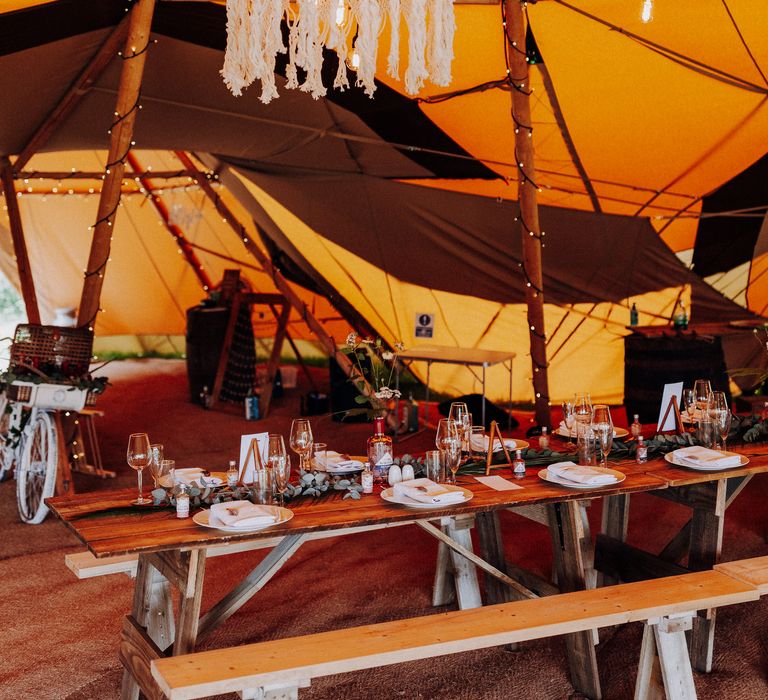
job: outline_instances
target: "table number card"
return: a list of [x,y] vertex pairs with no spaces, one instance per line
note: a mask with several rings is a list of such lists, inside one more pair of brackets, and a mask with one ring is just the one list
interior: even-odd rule
[[254,470],[258,465],[254,464],[254,458],[248,459],[248,453],[252,441],[256,440],[257,447],[259,455],[263,464],[267,463],[267,457],[269,438],[269,433],[265,432],[256,434],[242,435],[241,440],[238,469],[240,474],[240,478],[243,483],[252,483],[254,480]]
[[664,387],[657,426],[657,432],[669,431],[677,429],[676,414],[674,410],[670,410],[670,405],[674,396],[678,407],[681,405],[681,400],[683,388],[683,382],[664,384]]

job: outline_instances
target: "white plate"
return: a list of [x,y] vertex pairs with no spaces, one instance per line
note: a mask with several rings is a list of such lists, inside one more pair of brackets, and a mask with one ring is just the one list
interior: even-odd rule
[[549,473],[546,468],[539,471],[538,476],[543,480],[559,485],[570,488],[581,489],[596,489],[610,487],[622,482],[626,478],[625,474],[619,471],[605,468],[595,467],[591,467],[603,473],[612,475],[616,478],[615,482],[603,484],[584,484],[568,480]]
[[[572,432],[569,436],[569,432],[566,428],[559,427],[554,431],[556,435],[567,438],[570,437],[575,439],[577,436],[575,432]],[[629,431],[625,429],[618,427],[614,427],[614,438],[621,438],[625,437],[629,435]]]
[[209,523],[210,512],[208,509],[197,512],[193,517],[193,521],[197,524],[201,526],[228,532],[252,532],[266,529],[275,525],[284,523],[290,520],[293,516],[293,511],[286,508],[275,506],[264,506],[276,515],[276,520],[272,523],[247,528],[243,527],[229,527],[222,525],[213,525]]
[[455,502],[447,504],[423,503],[412,499],[406,496],[396,496],[392,487],[385,489],[380,493],[383,500],[412,508],[423,509],[428,509],[447,508],[465,503],[471,500],[474,496],[473,492],[467,489],[449,484],[440,484],[448,490],[462,491],[465,497],[463,501]]
[[[675,456],[677,451],[673,451],[664,455],[665,460],[674,465],[688,468],[699,471],[711,472],[720,471],[738,468],[745,466],[750,462],[749,458],[744,455],[738,454],[740,460],[740,464],[725,467],[721,466],[716,466],[710,467],[697,464],[687,461],[679,456]],[[727,451],[722,454],[729,455],[737,455]],[[718,452],[722,452],[720,449]]]

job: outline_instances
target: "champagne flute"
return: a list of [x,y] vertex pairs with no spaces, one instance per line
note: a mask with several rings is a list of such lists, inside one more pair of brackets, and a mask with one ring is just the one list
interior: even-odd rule
[[453,484],[455,483],[456,477],[461,458],[461,439],[459,426],[455,420],[443,418],[439,421],[435,439],[436,445],[446,463],[446,467],[451,471]]
[[291,426],[290,437],[290,448],[299,455],[300,460],[299,469],[303,472],[307,472],[311,470],[310,463],[310,455],[313,445],[313,436],[311,426],[309,420],[305,419],[294,419]]
[[709,409],[712,392],[710,381],[705,379],[697,379],[694,384],[694,390],[696,406],[702,412]]
[[454,420],[458,427],[462,444],[462,451],[469,452],[469,447],[468,443],[469,437],[469,432],[471,429],[471,415],[465,402],[452,402],[450,408],[448,418]]
[[685,410],[687,414],[689,422],[693,424],[694,420],[696,407],[696,395],[694,389],[684,389],[682,393],[682,404],[681,409]]
[[598,439],[602,455],[602,463],[603,467],[607,467],[607,457],[611,450],[613,442],[613,435],[614,429],[609,407],[606,405],[599,404],[594,406],[593,411],[592,428],[595,434]]
[[138,498],[131,502],[136,505],[143,505],[152,503],[152,500],[143,497],[142,488],[142,470],[148,466],[151,460],[149,439],[147,433],[136,433],[129,436],[127,451],[127,462],[130,467],[137,471],[138,479]]
[[574,418],[577,425],[577,434],[582,429],[587,427],[590,423],[592,419],[592,403],[589,393],[575,393],[573,403]]
[[568,442],[571,443],[572,437],[572,430],[575,420],[575,416],[574,403],[571,401],[565,401],[562,403],[563,421],[568,432]]
[[155,488],[159,487],[160,467],[164,457],[164,449],[162,444],[150,444],[150,458],[151,460],[149,466],[150,472],[153,478]]
[[712,395],[712,407],[710,410],[710,414],[722,441],[722,448],[725,452],[727,438],[731,423],[731,413],[725,393],[721,391],[715,391]]
[[281,457],[274,459],[272,470],[274,484],[279,496],[279,506],[284,507],[284,493],[286,492],[290,478],[291,470],[291,456],[284,452]]

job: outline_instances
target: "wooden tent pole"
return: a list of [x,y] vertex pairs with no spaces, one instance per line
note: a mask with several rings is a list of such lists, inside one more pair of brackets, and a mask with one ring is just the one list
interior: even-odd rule
[[512,92],[512,115],[515,131],[515,151],[519,174],[518,198],[520,209],[520,221],[522,240],[522,269],[526,284],[526,297],[535,400],[535,417],[538,425],[549,427],[551,423],[547,368],[543,283],[541,255],[542,235],[539,219],[531,121],[529,67],[525,52],[525,18],[520,0],[504,0],[506,13],[506,31]]
[[109,259],[114,219],[119,205],[125,165],[124,161],[132,144],[134,123],[139,109],[140,89],[150,36],[155,0],[138,0],[131,9],[125,45],[122,56],[123,62],[108,152],[108,159],[98,207],[97,221],[95,225],[78,314],[78,325],[92,327],[95,323],[98,312],[105,271]]
[[314,316],[306,304],[293,289],[282,274],[273,264],[271,260],[250,237],[247,231],[214,190],[205,174],[200,171],[187,153],[180,151],[174,152],[187,170],[197,172],[196,181],[211,200],[219,213],[238,236],[250,254],[258,261],[262,268],[272,279],[277,288],[300,314],[302,318],[321,343],[328,354],[335,359],[347,376],[354,378],[363,394],[370,395],[372,390],[366,379],[361,376],[348,356],[338,349],[334,340],[325,330],[322,325]]
[[58,103],[37,128],[14,162],[14,171],[18,173],[36,152],[47,142],[58,126],[64,120],[90,89],[116,54],[126,35],[129,17],[125,16],[111,33]]
[[170,214],[165,203],[155,192],[155,186],[151,178],[143,168],[133,152],[129,151],[126,159],[147,192],[149,199],[157,211],[166,227],[174,238],[183,256],[193,271],[205,291],[211,289],[214,285],[208,274],[203,268],[202,264],[195,251],[190,245],[182,229],[177,225],[171,222]]
[[41,324],[39,309],[25,241],[13,175],[13,167],[7,157],[1,157],[0,164],[3,191],[5,198],[14,252],[16,260],[22,294],[29,324]]

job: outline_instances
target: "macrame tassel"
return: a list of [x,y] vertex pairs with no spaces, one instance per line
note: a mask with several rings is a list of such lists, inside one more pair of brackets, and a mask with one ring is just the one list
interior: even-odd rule
[[295,89],[299,87],[297,72],[299,44],[299,19],[290,8],[286,14],[286,20],[289,27],[288,54],[288,63],[286,69],[286,88],[291,89]]
[[426,8],[427,0],[404,0],[404,13],[409,33],[409,48],[408,65],[405,75],[405,91],[409,94],[417,94],[428,76],[425,57],[427,33],[426,22]]
[[372,97],[376,89],[375,81],[378,47],[378,38],[383,22],[382,8],[378,0],[356,0],[355,7],[358,34],[355,43],[355,50],[359,58],[356,85],[363,87],[367,96]]
[[249,37],[249,25],[248,0],[227,0],[227,44],[223,66],[220,72],[227,86],[234,96],[242,95],[242,90],[253,82],[254,77],[248,55]]
[[324,96],[327,92],[322,82],[323,45],[321,40],[320,23],[320,13],[316,0],[299,0],[299,51],[297,57],[297,64],[306,70],[306,78],[300,89],[311,94],[314,99]]
[[388,56],[387,69],[387,75],[397,80],[400,79],[399,69],[400,47],[400,34],[401,12],[400,0],[387,0],[387,13],[389,18],[390,28],[390,48]]
[[429,32],[428,57],[428,70],[431,82],[439,86],[448,86],[451,82],[451,67],[453,56],[453,47],[455,28],[455,20],[453,0],[429,0]]

